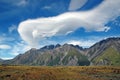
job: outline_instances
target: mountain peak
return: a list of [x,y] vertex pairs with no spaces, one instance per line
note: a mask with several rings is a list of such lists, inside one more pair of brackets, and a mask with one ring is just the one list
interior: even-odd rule
[[42,50],[52,50],[56,48],[62,46],[59,44],[55,44],[57,45],[48,45],[41,48],[39,49]]
[[50,50],[55,48],[55,46],[53,45],[48,45],[43,47],[39,50]]
[[30,49],[31,51],[38,50],[36,48],[32,48]]
[[60,44],[56,44],[55,47],[56,48],[62,46]]

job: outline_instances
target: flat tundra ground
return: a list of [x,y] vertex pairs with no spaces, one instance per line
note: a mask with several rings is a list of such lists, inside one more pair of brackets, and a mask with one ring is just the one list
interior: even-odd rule
[[120,66],[116,67],[106,66],[52,66],[54,67],[50,66],[0,66],[0,80],[120,80]]

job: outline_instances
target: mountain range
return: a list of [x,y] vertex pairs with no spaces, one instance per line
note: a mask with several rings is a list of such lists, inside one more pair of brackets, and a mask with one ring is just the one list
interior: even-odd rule
[[45,46],[39,49],[37,49],[33,48],[27,51],[23,54],[20,54],[14,58],[10,60],[0,60],[2,64],[6,64],[19,65],[27,65],[40,66],[38,65],[45,66],[76,66],[80,66],[97,65],[107,65],[120,66],[120,38],[118,37],[111,37],[113,38],[109,38],[99,41],[101,42],[98,42],[89,48],[83,48],[77,45],[68,44],[60,45],[61,44]]

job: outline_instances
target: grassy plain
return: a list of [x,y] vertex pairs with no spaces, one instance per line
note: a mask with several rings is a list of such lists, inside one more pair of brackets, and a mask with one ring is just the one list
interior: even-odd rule
[[46,66],[0,66],[0,80],[120,80],[120,67],[116,67],[104,66],[56,66],[52,67]]

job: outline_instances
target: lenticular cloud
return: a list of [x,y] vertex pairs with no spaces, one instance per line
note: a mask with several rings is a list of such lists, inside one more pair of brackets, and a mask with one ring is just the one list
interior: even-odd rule
[[[60,35],[64,35],[70,32],[72,32],[77,29],[81,27],[82,27],[87,31],[108,31],[110,28],[104,25],[108,22],[108,21],[117,17],[120,13],[120,7],[119,9],[120,0],[114,0],[116,1],[110,0],[106,0],[97,7],[92,10],[83,12],[78,11],[74,12],[68,12],[57,16],[44,18],[33,19],[24,21],[19,24],[18,31],[22,39],[27,42],[27,43],[33,47],[37,47],[39,43],[40,40],[43,40],[49,37]],[[115,11],[114,13],[112,12]]]

